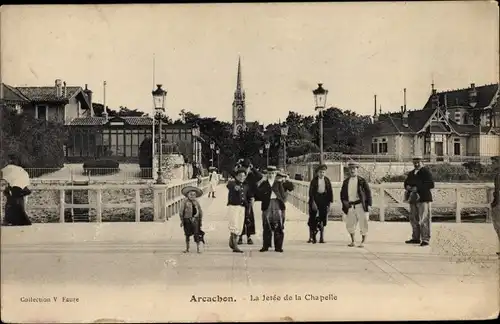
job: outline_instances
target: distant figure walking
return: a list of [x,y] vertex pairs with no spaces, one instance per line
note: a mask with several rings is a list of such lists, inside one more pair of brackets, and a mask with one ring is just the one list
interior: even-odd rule
[[219,176],[217,173],[217,169],[214,167],[209,167],[209,173],[210,171],[209,180],[209,184],[208,197],[216,198],[215,195],[215,189],[216,187],[219,183]]
[[[491,204],[492,212],[492,220],[493,226],[497,234],[500,243],[500,156],[496,156],[492,157],[492,161],[494,169],[495,169],[494,186],[493,200]],[[496,254],[500,256],[500,251]]]
[[351,242],[347,245],[350,247],[355,247],[355,233],[357,224],[359,223],[361,238],[360,248],[364,247],[368,230],[369,214],[369,209],[372,205],[372,197],[371,190],[366,180],[362,177],[358,175],[359,164],[355,162],[348,163],[349,177],[343,181],[340,197],[342,204],[342,209],[345,215],[345,221],[347,230],[351,238]]
[[408,173],[406,180],[404,182],[404,187],[406,191],[406,197],[410,205],[410,223],[412,227],[412,236],[410,240],[405,241],[406,244],[420,244],[420,246],[425,246],[429,245],[431,232],[431,203],[433,199],[431,191],[435,186],[431,172],[426,168],[423,165],[421,156],[415,156],[413,159],[414,169]]
[[331,204],[333,201],[333,191],[330,179],[324,175],[327,169],[327,165],[320,165],[317,169],[315,177],[311,180],[309,188],[309,218],[308,222],[309,230],[309,238],[308,243],[316,243],[316,237],[319,230],[320,236],[319,243],[325,243],[324,238],[324,228],[327,224],[327,219]]
[[180,226],[184,228],[186,247],[184,253],[188,253],[190,249],[190,238],[192,235],[197,247],[197,252],[200,253],[200,244],[201,242],[205,243],[204,238],[204,233],[202,229],[203,212],[200,204],[197,199],[203,195],[202,189],[192,186],[187,186],[182,189],[182,193],[186,198],[181,202],[180,211]]
[[21,166],[19,159],[13,155],[9,155],[9,164],[1,170],[1,178],[5,180],[8,184],[2,193],[6,196],[5,213],[5,217],[3,221],[3,225],[22,226],[31,225],[31,222],[25,210],[25,197],[29,195],[32,192],[28,189],[29,183],[29,175]]

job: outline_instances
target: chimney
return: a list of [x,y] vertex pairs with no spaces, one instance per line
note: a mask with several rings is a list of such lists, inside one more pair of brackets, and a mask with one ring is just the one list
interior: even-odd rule
[[63,97],[66,98],[67,96],[67,92],[66,83],[64,80],[63,85]]
[[477,89],[476,91],[475,83],[471,83],[471,85],[469,91],[469,104],[473,109],[477,104]]
[[432,104],[432,108],[437,108],[439,105],[439,98],[437,94],[437,90],[433,88],[432,91],[432,100],[431,98]]
[[404,110],[405,112],[407,107],[406,94],[406,88],[404,88]]
[[90,114],[92,118],[94,115],[94,113],[92,103],[92,96],[93,92],[89,89],[87,84],[85,84],[85,87],[84,92],[86,95],[87,96],[90,108]]
[[61,79],[57,79],[55,80],[56,96],[58,97],[62,97],[62,81]]
[[408,113],[404,106],[401,106],[402,120],[402,124],[404,127],[408,127],[409,126],[408,121]]

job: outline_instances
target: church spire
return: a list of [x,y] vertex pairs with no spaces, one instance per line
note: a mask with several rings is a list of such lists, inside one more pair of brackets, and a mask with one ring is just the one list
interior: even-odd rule
[[243,92],[242,91],[241,71],[241,59],[239,55],[238,60],[237,77],[236,91],[239,93]]

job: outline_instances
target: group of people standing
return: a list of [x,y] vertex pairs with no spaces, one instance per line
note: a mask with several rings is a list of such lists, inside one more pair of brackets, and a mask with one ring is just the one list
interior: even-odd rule
[[250,160],[246,159],[236,165],[233,174],[234,180],[230,180],[227,185],[228,190],[227,217],[229,221],[229,229],[230,233],[229,246],[234,252],[239,253],[244,252],[237,246],[243,244],[243,236],[247,236],[247,244],[254,244],[250,236],[255,234],[255,215],[253,207],[255,201],[261,201],[263,245],[259,252],[267,252],[272,246],[274,240],[274,247],[276,252],[283,252],[284,230],[286,203],[289,192],[294,190],[294,184],[289,180],[288,175],[281,172],[274,166],[268,166],[264,172],[260,172],[253,167]]

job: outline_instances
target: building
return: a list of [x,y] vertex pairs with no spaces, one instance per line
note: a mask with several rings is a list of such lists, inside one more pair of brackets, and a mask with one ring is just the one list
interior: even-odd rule
[[54,86],[30,86],[14,87],[6,84],[2,84],[3,100],[7,108],[14,109],[19,112],[29,113],[33,114],[35,118],[59,122],[67,124],[75,118],[93,116],[92,103],[92,91],[85,87],[85,89],[79,86],[68,86],[61,79],[57,79]]
[[476,87],[473,82],[468,88],[441,92],[437,93],[433,83],[431,95],[422,109],[411,111],[407,110],[406,101],[398,113],[377,114],[375,96],[375,110],[372,124],[367,127],[363,137],[363,151],[368,154],[393,156],[398,159],[404,159],[413,155],[422,155],[433,161],[452,161],[454,157],[458,159],[465,156],[483,156],[487,157],[500,154],[500,119],[498,98],[499,94],[498,84],[492,84]]
[[243,131],[247,129],[246,118],[246,113],[245,92],[242,87],[241,70],[241,61],[239,57],[238,62],[237,75],[236,88],[234,93],[234,97],[232,105],[232,113],[233,135],[236,136],[239,132],[243,130]]
[[[92,100],[92,92],[86,84],[84,89],[78,86],[68,86],[58,78],[52,87],[43,86],[17,87],[2,84],[3,101],[7,107],[25,113],[32,113],[36,118],[64,123],[68,129],[68,139],[64,149],[67,162],[78,163],[92,159],[104,157],[124,162],[137,163],[139,159],[139,146],[146,137],[152,137],[153,131],[153,119],[147,116],[137,117],[108,117],[106,113],[101,117],[95,116]],[[164,124],[162,128],[162,152],[166,154],[181,153],[188,162],[201,162],[201,136],[194,130],[193,125],[172,125]],[[156,152],[159,152],[159,140],[158,121],[156,121],[155,136]]]

